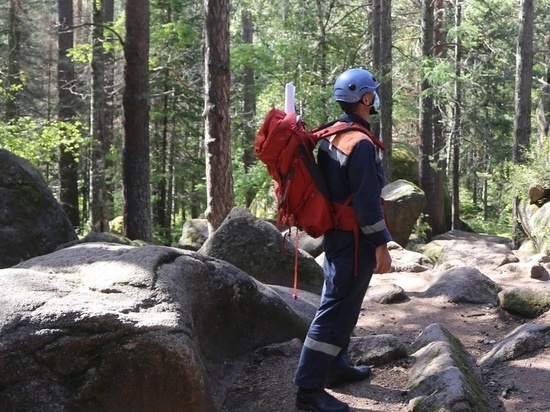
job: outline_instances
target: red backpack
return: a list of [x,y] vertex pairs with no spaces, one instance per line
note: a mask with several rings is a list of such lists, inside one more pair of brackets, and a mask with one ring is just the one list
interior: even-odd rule
[[351,197],[343,204],[331,202],[325,179],[313,153],[318,141],[343,132],[356,131],[369,137],[372,142],[383,149],[383,144],[364,127],[355,123],[333,122],[315,129],[310,132],[306,129],[305,124],[295,113],[287,113],[274,107],[267,115],[255,139],[254,148],[255,154],[267,167],[268,172],[274,180],[276,197],[278,202],[278,224],[282,223],[291,228],[295,226],[315,238],[332,229],[355,230],[357,224],[355,213],[350,205]]

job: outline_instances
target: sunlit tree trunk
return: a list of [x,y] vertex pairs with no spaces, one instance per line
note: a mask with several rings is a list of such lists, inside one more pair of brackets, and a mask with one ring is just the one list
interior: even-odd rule
[[219,227],[234,205],[234,199],[231,156],[229,106],[230,75],[229,56],[229,0],[205,0],[205,108],[204,112],[205,120],[206,176],[207,202],[207,208],[205,215],[211,233]]
[[[243,88],[243,107],[244,111],[243,116],[243,164],[245,173],[247,173],[256,160],[253,151],[256,129],[253,125],[253,121],[256,113],[256,94],[254,89],[255,85],[254,72],[254,68],[249,65],[244,67]],[[242,26],[242,35],[243,43],[248,44],[253,44],[254,28],[252,18],[249,11],[243,11],[241,16]],[[248,189],[245,195],[245,207],[249,207],[255,196],[255,191]]]
[[[109,221],[114,218],[114,194],[115,190],[114,173],[114,166],[112,158],[109,154],[114,142],[114,126],[115,116],[117,112],[114,102],[115,88],[115,52],[111,49],[109,50],[104,50],[104,84],[105,88],[104,133],[105,170],[106,206],[106,217]],[[112,25],[114,18],[114,0],[103,0],[103,20],[105,25]],[[110,32],[105,32],[106,41],[116,42],[117,38]]]
[[140,239],[147,242],[152,241],[152,226],[150,193],[149,120],[149,0],[134,0],[126,2],[126,38],[124,47],[125,65],[124,79],[125,85],[123,100],[124,118],[123,157],[123,234],[131,239]]
[[[531,95],[533,63],[533,36],[534,14],[534,0],[521,0],[520,6],[519,23],[519,28],[516,58],[516,75],[514,125],[513,160],[516,163],[524,163],[526,151],[528,150],[530,145],[532,100]],[[514,198],[513,203],[514,227],[513,225],[514,240],[517,246],[521,236],[521,227],[519,223],[519,216],[520,198]]]
[[[72,0],[58,0],[58,61],[57,66],[58,96],[59,100],[58,107],[58,119],[64,121],[70,121],[77,116],[75,96],[70,89],[75,86],[75,69],[72,61],[67,54],[69,50],[74,47],[74,37],[72,28],[73,24],[73,4]],[[65,146],[61,144],[58,164],[59,170],[60,192],[60,203],[72,224],[77,229],[80,225],[80,220],[78,198],[78,166],[73,153],[67,150]]]
[[[169,90],[173,87],[169,69],[165,69],[160,77],[163,91],[160,101],[161,108],[156,110],[160,113],[156,117],[155,125],[153,127],[154,133],[151,140],[152,154],[152,166],[154,171],[152,175],[152,191],[153,227],[154,231],[162,240],[165,245],[171,245],[171,222],[169,192],[169,182],[171,182],[171,176],[169,168],[170,144],[169,138],[170,134],[171,98],[172,94]],[[170,24],[172,21],[172,12],[170,3],[166,2],[163,7],[162,24]]]
[[459,33],[459,29],[461,25],[461,17],[462,13],[461,0],[455,0],[455,27],[456,31],[455,44],[455,62],[454,66],[455,76],[455,93],[454,116],[454,124],[452,132],[451,144],[452,156],[452,211],[451,228],[454,230],[461,230],[460,217],[460,178],[459,174],[460,158],[460,146],[462,126],[462,115],[461,111],[462,99],[462,88],[460,80],[462,59],[461,40]]
[[[434,172],[431,163],[433,156],[433,99],[431,87],[427,74],[423,73],[421,81],[420,112],[420,133],[419,152],[420,156],[419,169],[419,174],[420,186],[428,199],[434,199]],[[422,0],[422,59],[431,59],[433,50],[433,5],[432,0]],[[425,212],[430,227],[426,234],[428,241],[432,235],[432,225],[431,221],[436,206],[434,201],[427,201]]]
[[[446,214],[445,190],[446,176],[446,157],[444,152],[446,141],[444,133],[444,109],[441,102],[433,107],[433,120],[434,124],[433,135],[433,143],[434,163],[435,167],[434,174],[434,199],[435,207],[433,207],[430,221],[432,228],[432,235],[437,235],[447,231]],[[441,58],[445,58],[446,54],[446,36],[444,0],[434,0],[434,55]]]
[[7,36],[8,45],[7,62],[7,73],[4,84],[4,88],[9,96],[6,100],[5,105],[5,113],[4,118],[8,121],[19,117],[18,98],[17,100],[18,88],[22,85],[20,75],[21,40],[22,32],[20,18],[18,12],[22,7],[19,0],[10,0],[9,5],[9,10]]
[[[371,48],[372,58],[372,67],[368,68],[377,79],[381,80],[381,47],[383,47],[381,44],[381,0],[372,0],[372,11],[370,16],[371,28],[372,50]],[[380,121],[373,121],[371,120],[371,130],[375,136],[380,136]]]
[[109,223],[107,215],[107,202],[105,176],[105,141],[106,135],[105,126],[105,78],[104,55],[103,0],[94,0],[93,5],[92,56],[91,66],[92,74],[91,129],[91,153],[90,176],[90,215],[89,219],[90,229],[95,232],[104,232],[109,231]]
[[380,55],[379,74],[381,82],[379,93],[381,102],[380,113],[380,137],[385,146],[385,150],[382,155],[382,163],[387,181],[392,181],[392,158],[393,140],[392,136],[393,130],[392,125],[393,107],[392,58],[392,35],[391,6],[391,0],[381,0],[380,25]]

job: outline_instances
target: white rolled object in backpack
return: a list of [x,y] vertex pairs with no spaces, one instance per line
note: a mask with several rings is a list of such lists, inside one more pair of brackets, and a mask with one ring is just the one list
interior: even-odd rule
[[289,114],[290,113],[295,113],[295,87],[292,82],[286,84],[285,89],[285,113]]

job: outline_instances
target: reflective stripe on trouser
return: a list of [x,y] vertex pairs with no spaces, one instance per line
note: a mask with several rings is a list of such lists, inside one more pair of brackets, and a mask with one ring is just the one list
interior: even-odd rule
[[357,322],[364,296],[371,278],[374,265],[374,252],[372,247],[360,248],[359,270],[356,275],[354,270],[355,248],[340,249],[333,259],[326,255],[324,268],[325,278],[320,306],[310,327],[302,350],[294,381],[296,385],[309,389],[323,389],[331,367],[345,367],[345,355],[349,342],[350,336]]

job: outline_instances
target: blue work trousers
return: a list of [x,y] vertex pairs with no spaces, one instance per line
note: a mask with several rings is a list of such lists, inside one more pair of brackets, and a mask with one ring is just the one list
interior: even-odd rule
[[[297,386],[307,389],[323,389],[328,376],[333,374],[337,375],[339,369],[348,367],[346,354],[352,332],[357,322],[364,297],[375,267],[375,248],[360,236],[357,245],[352,232],[337,232],[325,235],[323,245],[325,250],[324,281],[320,305],[308,331],[302,350],[294,381]],[[355,271],[356,252],[358,267]]]

